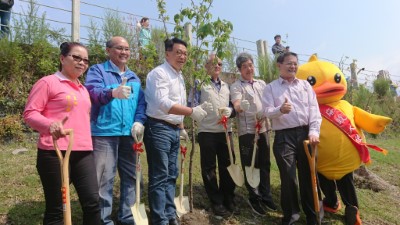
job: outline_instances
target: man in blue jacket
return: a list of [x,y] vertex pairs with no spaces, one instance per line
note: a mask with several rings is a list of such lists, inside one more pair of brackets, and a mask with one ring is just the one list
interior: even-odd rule
[[85,85],[89,92],[92,101],[91,116],[91,128],[99,189],[101,213],[102,221],[104,225],[112,225],[114,224],[111,218],[114,180],[117,168],[118,170],[121,182],[120,189],[120,201],[118,213],[118,223],[124,225],[134,225],[135,223],[130,208],[135,202],[135,189],[136,175],[135,171],[136,163],[136,156],[132,148],[134,140],[141,140],[143,135],[144,129],[146,104],[140,80],[136,74],[128,68],[126,64],[130,57],[130,48],[126,39],[122,37],[113,37],[106,44],[106,50],[109,58],[106,62],[92,66],[89,70],[87,74]]

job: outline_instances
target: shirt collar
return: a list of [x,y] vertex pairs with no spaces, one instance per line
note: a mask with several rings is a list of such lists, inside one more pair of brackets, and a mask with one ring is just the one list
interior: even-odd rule
[[119,67],[110,60],[109,61],[111,67],[111,71],[118,73],[120,75],[124,74],[125,73],[130,69],[125,65],[125,72],[120,71]]
[[212,80],[212,77],[210,77],[211,82],[215,84],[221,84],[221,81],[219,77],[218,76],[216,82],[213,78]]
[[288,83],[292,83],[299,82],[299,80],[296,76],[292,82],[288,82],[288,81],[279,76],[279,78],[278,79],[280,84]]
[[[56,78],[57,77],[62,81],[67,81],[72,83],[74,83],[70,80],[63,74],[59,71],[58,70],[55,74]],[[82,85],[79,79],[77,79],[78,83],[77,85],[80,86]]]
[[239,79],[242,83],[246,83],[251,84],[255,83],[258,81],[255,79],[251,80],[253,81],[244,80],[240,75]]
[[171,70],[176,74],[179,75],[183,74],[182,73],[182,71],[177,72],[171,65],[172,64],[167,63],[169,62],[165,60],[165,63],[164,64]]

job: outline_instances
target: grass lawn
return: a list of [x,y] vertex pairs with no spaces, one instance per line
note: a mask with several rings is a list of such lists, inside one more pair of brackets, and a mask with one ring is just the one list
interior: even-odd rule
[[[36,169],[36,137],[29,137],[23,142],[16,142],[5,144],[0,144],[0,224],[15,225],[36,225],[41,224],[44,208],[44,199],[41,184]],[[400,206],[400,181],[399,177],[400,171],[400,138],[380,139],[369,138],[369,142],[390,150],[387,156],[371,151],[373,163],[367,168],[392,185],[389,189],[378,192],[365,189],[358,189],[361,217],[364,224],[378,225],[389,224],[400,224],[398,210]],[[207,197],[203,187],[200,171],[199,152],[197,147],[194,162],[194,213],[183,216],[183,224],[216,224],[220,225],[243,224],[280,224],[281,212],[279,208],[277,212],[270,212],[264,217],[254,217],[246,203],[247,193],[245,187],[236,188],[237,199],[236,199],[242,214],[232,216],[227,219],[216,218],[212,215]],[[271,174],[272,178],[272,191],[275,202],[279,205],[280,187],[279,172],[272,154]],[[80,206],[73,188],[71,188],[72,211],[74,224],[81,224],[81,213]],[[337,215],[325,213],[325,224],[343,224],[344,207]],[[147,171],[145,155],[143,153],[143,169],[145,185],[144,200],[147,206]],[[28,148],[27,152],[14,155],[13,151],[19,148]],[[185,175],[185,195],[188,195],[188,175]],[[117,181],[115,191],[115,196],[119,196],[118,185]],[[305,216],[301,215],[300,224],[305,224]],[[115,199],[115,209],[119,199]],[[185,165],[188,172],[188,159]],[[237,156],[239,147],[235,146]]]

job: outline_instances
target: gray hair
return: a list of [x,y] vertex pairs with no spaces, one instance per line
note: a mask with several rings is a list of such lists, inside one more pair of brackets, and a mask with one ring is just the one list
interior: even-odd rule
[[253,58],[249,53],[244,52],[242,53],[241,53],[237,56],[236,61],[236,67],[237,65],[238,69],[240,69],[243,63],[248,62],[246,61],[251,60],[252,63],[254,63]]

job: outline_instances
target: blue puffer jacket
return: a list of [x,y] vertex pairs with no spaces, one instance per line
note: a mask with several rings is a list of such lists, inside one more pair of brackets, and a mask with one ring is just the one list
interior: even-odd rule
[[117,88],[122,81],[121,76],[113,69],[109,60],[104,63],[95,65],[89,68],[86,79],[85,85],[89,92],[92,103],[91,114],[91,128],[92,136],[127,136],[131,135],[131,128],[134,122],[140,122],[144,124],[146,120],[146,104],[144,94],[141,88],[140,80],[136,74],[129,69],[122,75],[128,78],[126,86],[131,86],[132,92],[128,99],[117,99],[112,97],[112,89]]

